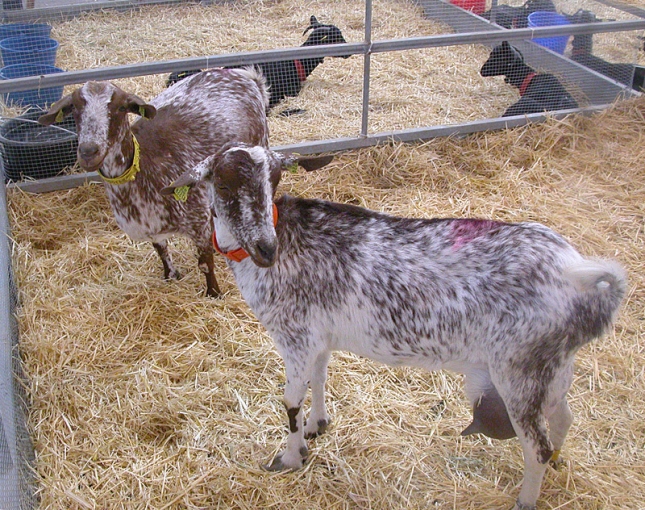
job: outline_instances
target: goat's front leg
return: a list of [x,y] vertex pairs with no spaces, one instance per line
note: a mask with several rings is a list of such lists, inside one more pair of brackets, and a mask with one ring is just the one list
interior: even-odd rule
[[325,386],[327,375],[327,368],[330,356],[330,351],[326,351],[319,354],[315,362],[313,371],[309,385],[311,389],[311,410],[304,429],[306,439],[314,438],[324,433],[329,424],[330,420],[326,410],[325,401]]
[[169,253],[167,245],[167,241],[165,239],[157,242],[152,242],[153,246],[157,252],[162,262],[164,270],[164,278],[167,279],[173,278],[174,279],[180,279],[181,275],[176,270],[173,265],[171,257]]
[[305,398],[308,385],[309,365],[301,360],[295,360],[289,357],[285,357],[286,373],[287,379],[284,397],[284,402],[287,412],[289,424],[289,433],[286,448],[275,457],[270,465],[263,466],[270,471],[279,471],[302,468],[308,454],[304,433],[302,406]]

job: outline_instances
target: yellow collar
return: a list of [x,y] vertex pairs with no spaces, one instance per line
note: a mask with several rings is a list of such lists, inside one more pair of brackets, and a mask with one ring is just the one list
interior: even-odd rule
[[99,168],[98,172],[102,179],[108,184],[114,185],[118,185],[126,183],[134,180],[136,176],[140,169],[139,161],[140,153],[139,143],[134,135],[132,135],[133,142],[134,146],[134,153],[133,160],[132,164],[129,169],[125,171],[122,175],[114,178],[106,177]]

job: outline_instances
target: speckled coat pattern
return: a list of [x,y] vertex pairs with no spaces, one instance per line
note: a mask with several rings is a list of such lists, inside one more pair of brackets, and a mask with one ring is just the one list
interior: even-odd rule
[[[165,90],[148,103],[108,82],[89,82],[54,105],[44,120],[52,121],[59,112],[74,114],[78,128],[79,144],[79,164],[88,171],[99,169],[104,176],[111,178],[122,176],[132,164],[134,156],[133,134],[140,145],[140,170],[132,181],[117,184],[105,183],[106,192],[118,226],[134,240],[152,242],[163,261],[165,277],[179,277],[167,249],[167,237],[181,235],[192,239],[198,248],[200,269],[206,274],[208,295],[216,295],[220,293],[213,272],[211,237],[212,229],[209,187],[195,186],[185,202],[161,195],[158,191],[199,162],[231,141],[268,147],[268,128],[265,111],[268,104],[268,93],[262,76],[253,69],[213,69],[190,77]],[[128,112],[144,116],[129,126]]]
[[[483,428],[469,432],[483,432],[507,425],[519,438],[525,456],[525,476],[516,509],[534,509],[547,463],[561,447],[573,419],[565,397],[572,380],[574,356],[579,348],[609,330],[626,290],[625,273],[616,262],[584,259],[563,237],[538,223],[507,223],[482,219],[420,219],[398,218],[348,205],[284,196],[276,200],[278,216],[275,228],[271,203],[281,172],[273,152],[258,147],[229,149],[186,173],[180,183],[207,181],[213,185],[216,237],[224,252],[242,247],[251,256],[238,262],[229,262],[243,297],[271,335],[285,363],[287,380],[284,398],[290,425],[286,448],[267,468],[273,470],[301,468],[307,453],[306,438],[321,434],[329,424],[323,393],[330,352],[341,349],[395,366],[403,365],[456,371],[465,374],[466,393]],[[311,412],[305,424],[302,407],[308,387],[311,391]]]

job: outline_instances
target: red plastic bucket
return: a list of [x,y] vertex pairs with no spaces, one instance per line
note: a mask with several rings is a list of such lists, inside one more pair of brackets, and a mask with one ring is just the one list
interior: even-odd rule
[[459,7],[465,10],[471,11],[475,14],[479,15],[483,13],[486,9],[486,0],[450,0],[450,3]]

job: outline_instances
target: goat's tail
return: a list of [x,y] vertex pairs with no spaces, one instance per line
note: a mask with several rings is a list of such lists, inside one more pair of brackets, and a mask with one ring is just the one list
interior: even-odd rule
[[607,260],[583,260],[565,268],[564,275],[578,289],[578,295],[575,300],[572,320],[577,331],[578,341],[573,342],[580,345],[600,336],[607,331],[613,322],[627,290],[627,278],[626,273],[622,266],[615,261]]

